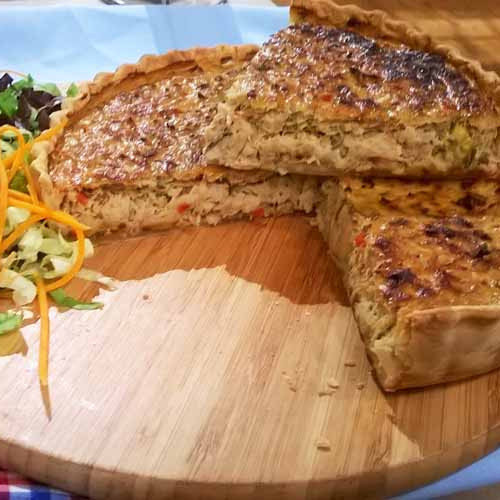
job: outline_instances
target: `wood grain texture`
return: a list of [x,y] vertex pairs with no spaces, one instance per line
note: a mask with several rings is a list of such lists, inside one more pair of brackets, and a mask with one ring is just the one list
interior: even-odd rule
[[[318,232],[302,218],[284,218],[276,220],[229,224],[214,228],[196,228],[102,245],[90,266],[122,280],[118,290],[99,294],[106,305],[102,311],[51,311],[52,329],[50,377],[51,420],[47,417],[37,380],[38,324],[27,326],[21,334],[0,337],[0,465],[62,488],[97,498],[206,498],[318,499],[329,498],[380,498],[422,485],[474,461],[500,444],[500,372],[495,372],[463,382],[394,394],[384,394],[372,379],[361,342],[334,269]],[[440,39],[457,45],[469,56],[478,58],[490,69],[500,69],[500,18],[495,14],[496,3],[479,0],[465,10],[466,2],[419,2],[382,0],[362,3],[413,21]],[[95,286],[76,281],[67,291],[87,298],[98,293]]]
[[[290,218],[185,230],[102,245],[91,265],[122,280],[117,290],[101,292],[100,297],[106,304],[102,311],[51,311],[52,331],[50,377],[51,420],[46,417],[37,382],[38,324],[29,325],[22,332],[27,353],[0,357],[0,465],[68,490],[98,498],[297,498],[376,498],[420,485],[475,460],[500,442],[498,373],[447,386],[388,395],[380,391],[371,376],[359,336],[318,232],[304,218]],[[69,292],[92,296],[94,286],[74,282]],[[1,339],[0,350],[13,341],[8,336]]]

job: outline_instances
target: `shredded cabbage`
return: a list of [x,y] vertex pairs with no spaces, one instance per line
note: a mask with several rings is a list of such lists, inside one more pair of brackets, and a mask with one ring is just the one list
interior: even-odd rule
[[13,290],[13,299],[16,305],[19,306],[25,305],[31,303],[35,299],[37,291],[36,286],[28,279],[17,272],[3,268],[0,272],[0,288],[7,288]]
[[[19,306],[32,302],[36,295],[36,287],[31,280],[39,273],[44,279],[51,280],[65,275],[70,269],[77,258],[79,244],[75,241],[69,241],[60,233],[40,222],[30,227],[17,242],[15,251],[12,251],[1,259],[2,269],[0,276],[0,288],[7,288],[12,289],[14,302]],[[29,217],[29,211],[13,207],[9,207],[8,210],[5,234],[8,234]],[[115,282],[98,272],[85,269],[81,269],[77,276],[88,281],[94,281],[111,288],[115,287]],[[90,239],[85,239],[85,258],[93,257],[94,253],[94,248]]]
[[84,268],[83,268],[77,273],[77,277],[85,280],[99,283],[103,285],[112,290],[117,289],[117,281],[109,277],[104,275],[100,272]]
[[5,236],[9,235],[15,228],[15,227],[28,219],[31,213],[26,209],[9,206],[7,210],[6,222],[3,235]]

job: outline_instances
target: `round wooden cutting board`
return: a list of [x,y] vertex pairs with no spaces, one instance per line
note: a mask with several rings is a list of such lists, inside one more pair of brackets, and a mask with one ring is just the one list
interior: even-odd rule
[[[213,228],[196,228],[105,244],[99,248],[90,266],[121,280],[116,291],[100,291],[105,308],[98,311],[51,311],[52,330],[50,376],[50,394],[41,394],[37,379],[38,323],[24,328],[22,334],[0,338],[0,465],[64,489],[99,498],[307,499],[381,497],[422,485],[475,460],[500,443],[499,373],[494,373],[460,383],[395,394],[384,394],[373,380],[355,324],[338,285],[338,274],[329,260],[319,233],[302,217],[290,217],[273,220],[228,224]],[[85,298],[94,295],[96,287],[75,282],[67,291]]]

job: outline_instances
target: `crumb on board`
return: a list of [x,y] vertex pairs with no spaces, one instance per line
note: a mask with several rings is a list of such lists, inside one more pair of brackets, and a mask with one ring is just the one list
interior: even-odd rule
[[331,444],[329,440],[325,438],[319,438],[316,442],[316,448],[320,450],[327,451],[331,449]]
[[344,366],[349,367],[355,367],[356,365],[355,361],[349,360],[344,363]]
[[149,294],[145,293],[146,294],[143,294],[142,298],[144,298],[142,299],[146,301],[149,300],[151,298]]
[[362,390],[365,386],[365,384],[363,383],[358,383],[357,385],[357,389],[360,390]]
[[334,389],[330,388],[327,389],[318,391],[318,395],[319,397],[328,396],[332,395],[335,391]]
[[336,379],[332,377],[328,379],[326,383],[327,383],[328,387],[335,389],[339,388],[340,386],[340,385]]
[[293,378],[286,374],[286,372],[282,372],[282,373],[287,384],[289,388],[292,392],[296,392],[297,390],[297,377]]

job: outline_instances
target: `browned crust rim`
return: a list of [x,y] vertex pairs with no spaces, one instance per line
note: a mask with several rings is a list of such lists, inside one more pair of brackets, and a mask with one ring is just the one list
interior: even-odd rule
[[[63,102],[61,111],[53,113],[50,118],[51,127],[57,126],[65,119],[78,118],[80,112],[89,108],[97,101],[99,96],[113,89],[128,79],[137,79],[137,86],[147,82],[142,81],[141,77],[158,72],[159,78],[166,77],[170,71],[181,70],[193,65],[206,71],[214,67],[221,67],[226,59],[231,59],[238,62],[245,62],[257,52],[259,47],[249,44],[239,46],[221,45],[209,48],[195,48],[187,50],[173,50],[160,55],[144,55],[136,64],[124,64],[118,67],[116,71],[98,73],[92,81],[79,83],[79,94],[73,98],[66,98]],[[63,129],[48,140],[36,144],[33,149],[33,158],[32,167],[38,174],[38,181],[43,201],[52,208],[59,209],[61,202],[61,196],[53,184],[49,172],[49,156],[58,140],[64,133]]]
[[394,41],[399,41],[417,50],[436,53],[443,56],[457,68],[475,80],[480,87],[490,92],[495,101],[496,109],[500,108],[500,76],[492,71],[486,71],[479,62],[466,58],[455,48],[448,45],[435,42],[430,36],[415,28],[406,22],[393,19],[386,13],[380,10],[367,10],[355,5],[338,5],[332,0],[292,0],[290,7],[290,22],[296,24],[302,22],[309,22],[315,24],[322,24],[363,33],[365,31],[370,30],[370,36],[381,37]]
[[215,66],[220,67],[224,64],[224,60],[229,58],[239,62],[246,62],[259,48],[254,45],[249,44],[239,46],[220,45],[212,48],[195,48],[187,50],[173,50],[160,55],[144,55],[136,64],[124,64],[118,67],[115,72],[108,72],[98,73],[93,80],[87,84],[81,96],[76,100],[72,102],[67,116],[69,117],[87,105],[92,98],[130,78],[138,78],[137,86],[143,83],[139,77],[163,70],[158,79],[164,78],[169,71],[181,70],[190,65],[198,66],[204,71]]

